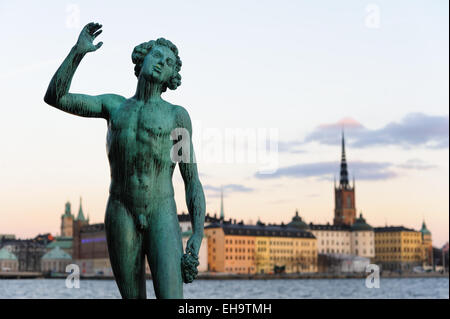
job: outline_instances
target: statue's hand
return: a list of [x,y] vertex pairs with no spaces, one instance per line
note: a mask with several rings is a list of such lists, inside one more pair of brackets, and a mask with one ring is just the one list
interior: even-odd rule
[[199,266],[198,254],[203,236],[194,233],[188,241],[186,248],[186,252],[183,256],[181,262],[182,273],[183,281],[186,283],[190,283],[198,276],[198,271],[197,267]]
[[102,30],[100,30],[102,26],[101,24],[91,22],[85,26],[82,30],[80,34],[76,45],[77,49],[80,53],[86,53],[95,51],[102,46],[103,42],[100,42],[94,46],[93,42],[96,37],[101,34]]

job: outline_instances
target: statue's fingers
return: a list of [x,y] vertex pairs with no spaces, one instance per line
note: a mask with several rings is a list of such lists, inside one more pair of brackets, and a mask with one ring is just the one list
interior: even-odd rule
[[90,35],[92,35],[98,30],[101,28],[101,25],[97,23],[93,23],[93,22],[89,24],[88,23],[88,28],[87,30]]
[[98,50],[103,44],[103,42],[99,42],[99,43],[95,45],[95,50]]
[[198,273],[198,269],[196,267],[192,266],[191,265],[190,269],[193,274],[197,274]]
[[87,31],[91,34],[92,34],[94,26],[95,26],[95,23],[91,22],[87,24],[84,28]]
[[97,23],[93,26],[93,32],[95,32],[103,27],[102,26],[102,25]]
[[102,33],[102,30],[100,30],[96,31],[93,35],[94,40],[96,37]]

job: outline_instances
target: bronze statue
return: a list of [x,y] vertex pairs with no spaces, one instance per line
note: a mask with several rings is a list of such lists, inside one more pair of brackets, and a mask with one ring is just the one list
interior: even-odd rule
[[[171,104],[161,98],[161,94],[168,88],[174,90],[181,84],[180,68],[181,63],[176,46],[171,42],[163,38],[143,43],[134,48],[132,57],[138,82],[135,95],[129,99],[115,94],[108,94],[93,96],[69,93],[70,84],[77,67],[86,53],[97,51],[102,45],[102,41],[95,45],[93,41],[102,32],[100,23],[89,23],[82,29],[77,42],[51,80],[44,99],[46,103],[63,111],[80,116],[106,119],[108,124],[107,151],[111,173],[110,193],[106,209],[105,224],[109,254],[114,275],[121,294],[123,298],[146,298],[145,269],[145,256],[150,266],[156,298],[183,298],[183,281],[189,283],[197,277],[198,254],[203,236],[205,212],[205,201],[202,186],[199,180],[191,141],[192,129],[189,114],[183,107]],[[193,227],[193,233],[188,242],[184,256],[172,182],[172,176],[177,161],[185,184],[186,200]],[[174,153],[173,147],[181,142],[183,146]],[[189,134],[179,135],[180,130],[185,130]],[[173,160],[178,155],[182,155],[181,160]]]

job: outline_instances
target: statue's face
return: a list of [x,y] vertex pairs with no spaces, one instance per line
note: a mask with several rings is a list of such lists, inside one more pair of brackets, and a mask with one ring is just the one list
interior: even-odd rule
[[147,80],[154,81],[161,83],[167,83],[171,78],[175,72],[176,58],[173,52],[168,48],[164,46],[156,45],[151,50],[145,57],[141,73]]

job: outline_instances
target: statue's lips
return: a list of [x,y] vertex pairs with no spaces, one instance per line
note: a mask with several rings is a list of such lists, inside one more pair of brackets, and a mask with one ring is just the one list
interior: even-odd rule
[[158,73],[161,73],[162,70],[160,68],[156,67],[154,67],[153,70]]

